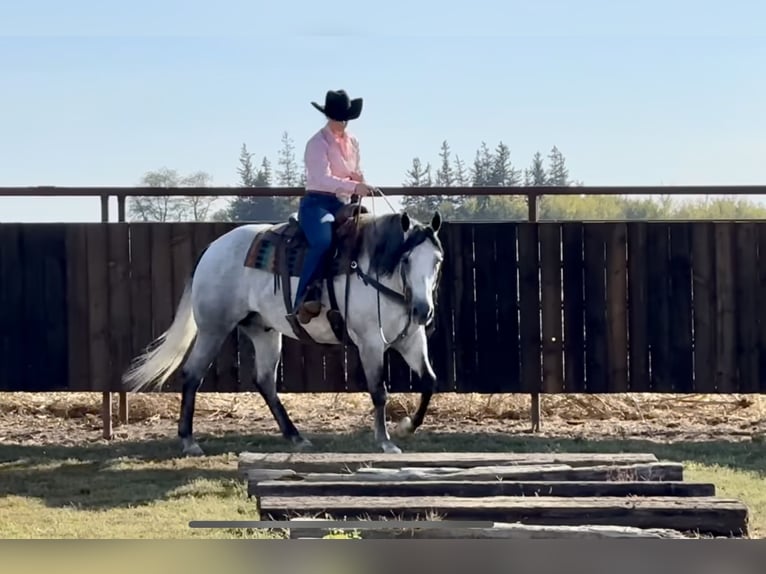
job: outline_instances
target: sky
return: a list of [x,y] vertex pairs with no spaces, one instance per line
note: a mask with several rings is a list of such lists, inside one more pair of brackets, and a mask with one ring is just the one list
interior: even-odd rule
[[[758,1],[621,0],[435,1],[430,0],[343,4],[294,0],[285,4],[236,1],[168,1],[0,0],[0,186],[136,186],[145,172],[165,166],[182,172],[208,171],[215,185],[236,185],[239,149],[244,142],[257,158],[267,154],[274,164],[282,132],[288,131],[300,158],[306,141],[322,124],[323,118],[309,103],[323,100],[326,90],[341,88],[365,100],[363,115],[348,128],[359,137],[365,176],[375,186],[400,186],[414,155],[436,164],[443,139],[468,164],[483,140],[492,148],[501,140],[510,147],[513,164],[526,168],[536,150],[546,154],[556,144],[566,157],[572,177],[588,185],[765,184],[761,169],[766,155],[766,4]],[[0,221],[98,221],[100,204],[93,198],[13,198],[0,198]]]

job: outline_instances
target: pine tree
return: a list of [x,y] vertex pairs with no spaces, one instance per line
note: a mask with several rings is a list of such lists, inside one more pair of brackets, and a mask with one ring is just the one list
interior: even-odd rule
[[482,142],[480,147],[476,152],[471,176],[472,178],[472,185],[475,187],[480,187],[492,185],[492,174],[494,159],[486,143]]
[[507,145],[500,141],[496,148],[490,170],[489,185],[502,186],[512,186],[519,185],[521,181],[519,171],[513,167],[510,157],[510,150]]
[[431,187],[431,167],[429,162],[424,168],[419,157],[413,158],[411,167],[406,173],[407,178],[402,185],[405,187]]
[[240,166],[237,170],[240,177],[240,182],[243,187],[250,187],[254,186],[256,176],[254,170],[252,160],[252,154],[248,152],[246,144],[244,142],[241,147],[239,163],[240,161]]
[[286,187],[296,187],[299,183],[299,171],[295,156],[295,149],[294,144],[287,132],[283,132],[281,140],[282,146],[278,153],[278,159],[277,163],[279,167],[277,174],[277,180],[280,185]]
[[459,187],[468,187],[470,184],[470,179],[466,171],[465,165],[462,159],[456,154],[454,160],[454,171],[453,169],[455,185]]
[[525,186],[543,186],[547,185],[548,178],[545,169],[543,159],[541,154],[538,150],[534,155],[530,168],[525,171]]
[[[455,153],[453,172],[455,186],[465,188],[471,185],[470,175],[467,172],[464,161]],[[466,195],[461,195],[457,196],[450,196],[449,200],[452,210],[456,212],[460,210],[468,198]]]
[[450,149],[447,141],[445,139],[442,143],[439,156],[441,160],[441,165],[436,175],[436,185],[440,187],[452,187],[455,183],[454,173],[450,161]]
[[272,172],[271,165],[267,157],[265,155],[262,159],[261,165],[256,174],[254,181],[253,186],[258,187],[268,187],[272,185]]
[[559,186],[566,186],[570,185],[569,174],[565,159],[563,155],[558,148],[554,145],[548,157],[549,161],[548,180],[548,185]]
[[[439,196],[405,196],[402,200],[402,204],[405,210],[413,217],[422,221],[431,216],[438,207],[441,201]],[[410,168],[406,173],[407,178],[402,185],[405,187],[432,187],[431,166],[429,162],[423,165],[419,157],[414,157]]]

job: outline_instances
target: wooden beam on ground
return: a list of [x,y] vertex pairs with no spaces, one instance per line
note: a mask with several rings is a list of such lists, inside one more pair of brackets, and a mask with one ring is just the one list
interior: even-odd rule
[[526,524],[572,526],[584,524],[621,526],[641,528],[663,528],[717,536],[746,536],[748,528],[748,508],[738,500],[712,497],[689,498],[655,497],[637,498],[603,497],[565,498],[544,496],[536,497],[519,497],[499,496],[482,498],[448,497],[389,497],[263,497],[258,501],[261,519],[286,520],[298,515],[307,515],[349,518],[385,517],[407,520],[428,518],[433,515],[452,520],[483,520],[497,522],[520,522]]
[[465,481],[459,482],[437,481],[380,481],[376,482],[362,481],[314,482],[274,480],[276,481],[248,482],[248,495],[256,497],[319,496],[365,496],[369,497],[398,496],[446,496],[469,497],[507,496],[601,497],[658,496],[697,497],[715,496],[715,485],[706,483],[687,483],[676,481],[636,481],[624,482],[602,481],[571,482],[567,481]]
[[507,453],[503,452],[487,453],[453,453],[421,452],[396,454],[376,453],[254,453],[244,452],[239,455],[238,467],[241,475],[252,469],[280,469],[289,468],[297,472],[346,472],[368,466],[379,468],[423,467],[454,467],[465,468],[477,466],[500,465],[529,465],[562,464],[577,467],[603,465],[621,465],[659,462],[655,455],[646,453]]
[[[444,527],[395,529],[391,528],[371,528],[345,529],[304,526],[289,529],[288,536],[292,539],[319,538],[338,530],[345,532],[350,530],[363,539],[577,539],[631,538],[670,539],[684,539],[689,537],[678,531],[670,529],[647,529],[606,525],[559,526],[555,525],[530,525],[518,523],[495,523],[489,528],[464,528],[457,524],[445,521]],[[307,522],[311,520],[301,518],[299,522]]]
[[244,471],[245,477],[249,483],[254,483],[272,480],[282,480],[316,482],[346,482],[350,481],[371,482],[450,482],[511,480],[546,481],[683,481],[683,468],[681,463],[658,463],[611,466],[578,467],[574,468],[568,465],[530,465],[484,466],[469,468],[450,467],[380,468],[360,468],[353,472],[341,473],[326,473],[298,472],[290,468],[276,469],[252,469]]

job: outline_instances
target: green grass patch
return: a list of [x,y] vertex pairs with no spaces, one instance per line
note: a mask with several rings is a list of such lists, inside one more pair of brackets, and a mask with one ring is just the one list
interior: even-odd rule
[[[205,530],[188,528],[191,520],[254,520],[258,518],[252,502],[247,499],[245,486],[237,475],[237,453],[244,451],[284,451],[287,445],[279,437],[251,436],[240,437],[224,436],[199,441],[209,455],[202,458],[181,458],[175,441],[124,442],[106,446],[52,447],[0,446],[0,532],[1,538],[225,538],[274,536],[279,535],[248,530]],[[718,496],[736,498],[747,504],[751,512],[751,537],[762,537],[766,532],[766,450],[753,443],[717,441],[664,444],[634,440],[572,440],[490,434],[450,434],[424,433],[400,444],[411,451],[609,452],[653,452],[661,459],[685,463],[687,468],[685,480],[711,482],[717,485]],[[318,450],[355,452],[371,450],[369,432],[339,436],[310,436]]]

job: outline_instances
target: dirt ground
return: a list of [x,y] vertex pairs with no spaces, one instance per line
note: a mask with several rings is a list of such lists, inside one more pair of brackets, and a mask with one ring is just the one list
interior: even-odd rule
[[[756,395],[616,395],[610,396],[572,395],[542,397],[542,428],[538,435],[542,437],[656,440],[662,442],[715,440],[760,441],[766,434],[766,399]],[[0,445],[85,445],[103,441],[101,430],[101,395],[97,393],[0,393]],[[425,423],[419,432],[529,434],[531,426],[529,417],[530,397],[521,395],[440,395],[435,397]],[[281,398],[296,424],[303,432],[341,433],[372,428],[371,400],[364,394],[286,395]],[[201,436],[218,436],[236,434],[278,435],[276,424],[258,394],[204,394],[198,399],[194,430]],[[180,399],[176,394],[155,394],[129,395],[129,423],[123,426],[117,418],[118,398],[114,396],[114,441],[140,441],[146,439],[166,439],[175,437]],[[391,395],[388,412],[391,420],[396,421],[416,408],[418,395]]]

